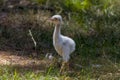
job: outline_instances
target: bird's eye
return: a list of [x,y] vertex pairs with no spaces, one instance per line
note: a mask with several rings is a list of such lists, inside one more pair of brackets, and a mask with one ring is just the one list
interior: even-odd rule
[[58,18],[54,18],[55,22],[57,19]]

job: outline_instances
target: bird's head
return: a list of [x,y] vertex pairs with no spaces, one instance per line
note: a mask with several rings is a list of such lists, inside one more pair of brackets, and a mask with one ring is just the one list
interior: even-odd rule
[[51,17],[50,20],[52,23],[56,25],[64,23],[62,21],[62,17],[59,15],[55,15]]

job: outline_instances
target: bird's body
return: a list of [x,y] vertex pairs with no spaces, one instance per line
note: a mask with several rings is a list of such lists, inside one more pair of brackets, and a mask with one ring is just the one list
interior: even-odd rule
[[61,35],[60,30],[61,30],[61,26],[59,25],[60,26],[55,26],[55,29],[53,35],[53,44],[55,48],[55,49],[60,56],[62,56],[64,62],[65,60],[65,62],[69,61],[70,55],[75,49],[75,42],[70,38],[66,36]]
[[55,27],[53,35],[53,44],[55,49],[60,56],[62,56],[64,64],[65,63],[67,63],[68,62],[70,58],[70,54],[75,50],[75,44],[74,40],[73,40],[70,38],[66,36],[63,36],[61,33],[61,29],[62,17],[59,15],[54,15],[51,19],[55,25]]

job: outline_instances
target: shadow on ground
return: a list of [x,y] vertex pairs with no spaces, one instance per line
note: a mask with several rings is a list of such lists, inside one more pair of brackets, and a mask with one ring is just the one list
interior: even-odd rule
[[0,51],[0,65],[5,66],[10,66],[20,69],[22,68],[23,69],[35,70],[39,70],[43,71],[44,70],[48,67],[49,67],[50,63],[50,60],[44,59],[38,59],[30,57],[17,55],[17,53],[8,51]]

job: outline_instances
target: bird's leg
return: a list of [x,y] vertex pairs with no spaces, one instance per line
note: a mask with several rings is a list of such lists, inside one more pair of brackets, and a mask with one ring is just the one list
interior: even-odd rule
[[62,67],[61,65],[60,73],[61,73],[65,70],[69,70],[69,62],[62,62]]
[[66,62],[66,67],[65,68],[68,72],[70,67],[69,66],[69,62]]
[[67,62],[62,62],[62,63],[60,70],[60,74],[61,73],[64,71],[64,67],[66,63]]

